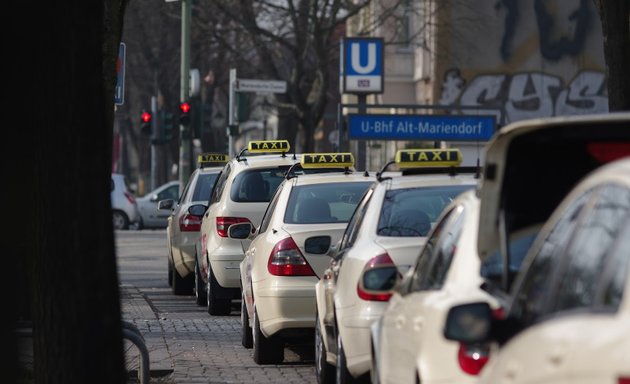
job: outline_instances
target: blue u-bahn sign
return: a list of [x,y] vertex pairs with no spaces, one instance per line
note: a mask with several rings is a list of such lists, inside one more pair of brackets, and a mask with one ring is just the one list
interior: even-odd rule
[[449,115],[392,115],[370,114],[349,114],[348,119],[348,131],[350,139],[394,140],[409,141],[416,140],[439,141],[488,141],[495,131],[496,124],[495,116]]
[[384,76],[383,53],[383,38],[343,38],[341,46],[340,58],[341,64],[340,73],[341,77],[340,81],[341,93],[383,93]]

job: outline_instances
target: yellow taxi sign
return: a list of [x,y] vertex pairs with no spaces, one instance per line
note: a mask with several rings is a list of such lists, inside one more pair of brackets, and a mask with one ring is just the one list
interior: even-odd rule
[[228,155],[220,153],[204,153],[198,155],[197,162],[199,167],[221,166],[229,161]]
[[288,140],[259,140],[257,141],[250,141],[248,145],[248,152],[253,153],[270,153],[289,152],[290,146]]
[[462,156],[459,149],[452,148],[448,149],[413,149],[399,150],[396,155],[395,162],[402,168],[433,167],[439,167],[458,166],[462,160]]
[[306,153],[302,155],[300,162],[303,168],[309,168],[352,167],[354,164],[354,158],[352,153]]

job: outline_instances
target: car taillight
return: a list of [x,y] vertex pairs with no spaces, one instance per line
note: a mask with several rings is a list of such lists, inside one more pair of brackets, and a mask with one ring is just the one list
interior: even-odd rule
[[597,160],[600,164],[604,164],[621,158],[630,155],[630,142],[599,142],[595,143],[587,143],[587,150],[590,155]]
[[392,295],[391,291],[394,287],[398,279],[402,277],[390,256],[386,253],[373,257],[365,266],[360,279],[357,285],[357,293],[360,298],[367,301],[388,301]]
[[487,362],[489,357],[489,346],[471,345],[460,344],[458,355],[458,362],[461,369],[466,373],[472,375],[478,375]]
[[298,247],[292,238],[288,237],[278,242],[271,251],[267,265],[269,273],[276,276],[315,276],[314,272],[300,251]]
[[135,204],[135,198],[132,194],[128,192],[124,192],[124,194],[127,199],[131,204]]
[[238,223],[243,223],[247,222],[252,223],[248,218],[238,217],[216,217],[216,228],[217,232],[220,237],[228,237],[227,231],[230,225]]
[[202,217],[196,216],[189,214],[187,214],[180,217],[179,224],[181,232],[190,232],[201,231]]
[[630,377],[618,377],[618,384],[630,384]]

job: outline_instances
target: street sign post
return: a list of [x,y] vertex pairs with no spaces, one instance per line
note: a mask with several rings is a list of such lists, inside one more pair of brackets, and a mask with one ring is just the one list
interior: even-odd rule
[[244,79],[236,79],[235,84],[235,90],[239,92],[271,93],[285,93],[287,89],[287,81],[266,80]]
[[411,141],[415,140],[438,141],[488,141],[496,130],[496,121],[494,116],[448,115],[394,115],[372,114],[348,114],[348,133],[350,139],[391,140]]
[[377,93],[383,93],[384,75],[383,38],[345,38],[342,40],[341,55],[341,79],[340,84],[342,93],[370,94]]

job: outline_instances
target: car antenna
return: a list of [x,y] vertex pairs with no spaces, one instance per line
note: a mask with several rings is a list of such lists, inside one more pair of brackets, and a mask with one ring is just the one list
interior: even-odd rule
[[395,160],[392,160],[385,164],[379,172],[377,172],[376,176],[378,181],[381,182],[388,179],[391,179],[391,177],[383,177],[382,175],[385,171],[390,165],[395,163]]
[[236,157],[236,158],[238,162],[246,160],[245,158],[241,159],[241,158],[245,151],[247,151],[247,148],[246,147],[242,149]]

